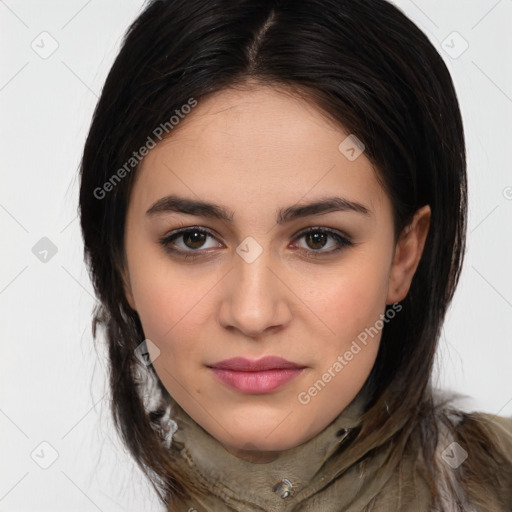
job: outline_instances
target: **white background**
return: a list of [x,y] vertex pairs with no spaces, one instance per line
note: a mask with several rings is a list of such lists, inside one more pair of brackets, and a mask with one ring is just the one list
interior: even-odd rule
[[[104,353],[94,351],[90,326],[91,310],[95,300],[82,258],[83,251],[77,215],[78,165],[95,102],[125,30],[141,9],[141,0],[70,0],[64,1],[0,0],[1,65],[0,70],[0,173],[0,219],[2,243],[0,274],[1,353],[0,358],[0,511],[161,511],[158,501],[123,449],[110,424],[106,391]],[[464,116],[469,156],[469,209],[468,250],[461,282],[445,325],[437,365],[437,381],[442,387],[457,390],[472,397],[471,408],[512,417],[512,347],[509,323],[512,317],[512,177],[510,154],[512,139],[512,66],[512,0],[401,0],[396,2],[428,35],[446,60],[455,82]],[[49,238],[59,251],[45,263],[36,258],[31,249],[43,237]],[[47,31],[59,46],[52,55],[43,60],[30,45],[51,48],[52,40],[41,32]],[[51,462],[53,449],[59,455],[47,470],[38,465]]]

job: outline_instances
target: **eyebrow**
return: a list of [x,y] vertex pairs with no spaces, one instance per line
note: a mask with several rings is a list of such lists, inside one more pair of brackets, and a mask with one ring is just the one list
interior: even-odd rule
[[[161,213],[174,212],[198,216],[202,216],[232,222],[234,214],[223,207],[217,204],[200,200],[191,199],[174,195],[169,195],[158,200],[147,210],[146,215],[153,216]],[[339,197],[328,197],[310,203],[305,205],[295,205],[278,210],[276,218],[277,224],[281,225],[299,218],[333,212],[353,211],[368,216],[372,215],[370,209],[360,203]]]

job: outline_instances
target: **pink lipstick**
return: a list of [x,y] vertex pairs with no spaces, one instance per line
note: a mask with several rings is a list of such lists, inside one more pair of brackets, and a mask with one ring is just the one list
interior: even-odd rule
[[261,394],[271,392],[279,388],[300,374],[305,367],[276,356],[267,356],[257,360],[251,360],[239,357],[228,359],[214,363],[208,366],[219,380],[229,387],[243,393],[252,394]]

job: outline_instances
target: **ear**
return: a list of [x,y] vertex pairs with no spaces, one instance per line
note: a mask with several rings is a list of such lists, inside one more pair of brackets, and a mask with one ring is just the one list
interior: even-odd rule
[[410,224],[406,226],[400,235],[399,239],[395,248],[394,260],[390,272],[388,285],[387,304],[391,304],[402,300],[406,297],[416,270],[422,255],[430,224],[431,211],[429,205],[426,205],[417,210]]

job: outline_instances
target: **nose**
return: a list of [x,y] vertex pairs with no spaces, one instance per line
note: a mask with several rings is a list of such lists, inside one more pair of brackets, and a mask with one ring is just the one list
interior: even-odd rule
[[285,327],[289,324],[292,315],[290,297],[290,288],[283,283],[283,279],[279,275],[278,264],[267,249],[255,261],[249,262],[236,254],[233,263],[234,267],[229,273],[225,285],[220,312],[220,321],[223,327],[227,329],[240,331],[244,336],[257,339],[271,332],[279,330]]

